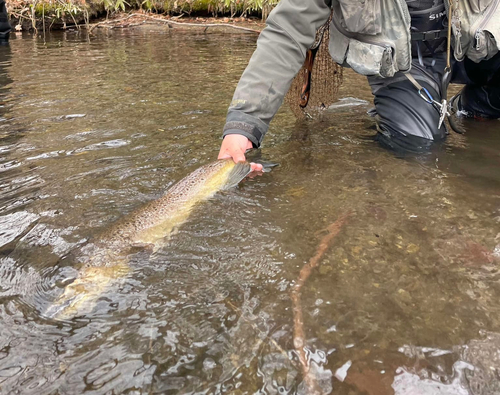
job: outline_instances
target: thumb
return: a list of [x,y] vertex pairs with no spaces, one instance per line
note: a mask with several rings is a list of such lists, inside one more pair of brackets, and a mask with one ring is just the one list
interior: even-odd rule
[[244,136],[236,134],[232,134],[226,136],[223,140],[220,151],[218,157],[220,159],[233,158],[234,162],[245,161],[245,149],[249,140]]
[[232,153],[232,157],[235,163],[240,162],[241,162],[246,160],[244,152],[240,147],[237,147]]

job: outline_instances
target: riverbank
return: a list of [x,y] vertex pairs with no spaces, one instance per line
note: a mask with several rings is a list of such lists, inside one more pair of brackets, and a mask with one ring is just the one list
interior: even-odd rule
[[138,0],[95,0],[91,1],[77,0],[33,0],[29,1],[21,0],[16,0],[8,2],[8,8],[11,24],[15,31],[39,31],[56,30],[72,28],[83,28],[92,29],[96,26],[103,27],[126,27],[139,24],[153,23],[162,24],[169,22],[169,27],[180,26],[181,22],[198,25],[207,24],[215,24],[219,25],[228,24],[255,30],[261,30],[265,19],[279,0],[186,0],[164,1],[160,2],[153,0],[142,1]]
[[219,18],[213,17],[174,17],[158,15],[147,13],[118,14],[115,18],[98,21],[90,25],[89,30],[91,32],[98,28],[110,29],[125,28],[155,25],[170,29],[181,30],[199,30],[205,32],[237,32],[258,34],[264,28],[265,24],[262,20],[254,17],[252,18],[239,17],[235,18],[223,17]]

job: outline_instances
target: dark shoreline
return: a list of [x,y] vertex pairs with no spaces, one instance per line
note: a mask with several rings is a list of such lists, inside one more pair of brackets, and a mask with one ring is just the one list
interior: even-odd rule
[[225,16],[215,17],[207,15],[200,15],[196,16],[182,15],[173,16],[135,10],[130,12],[122,12],[114,13],[109,17],[101,15],[93,17],[81,15],[77,15],[72,18],[68,18],[56,20],[48,18],[34,17],[34,19],[30,19],[26,17],[18,18],[15,13],[10,13],[10,23],[12,27],[12,33],[21,32],[37,32],[76,29],[85,29],[92,32],[95,28],[108,28],[112,29],[134,27],[144,25],[151,25],[166,26],[172,29],[183,30],[187,29],[191,30],[195,29],[214,30],[219,31],[243,32],[248,29],[247,33],[256,33],[262,30],[266,23],[259,17],[254,16],[246,17],[229,17]]
[[112,20],[102,20],[90,25],[90,32],[97,28],[113,29],[146,26],[157,26],[177,30],[198,30],[202,32],[222,32],[259,34],[266,24],[261,19],[253,18],[234,18],[222,17],[218,18],[210,17],[167,17],[149,14],[131,13]]

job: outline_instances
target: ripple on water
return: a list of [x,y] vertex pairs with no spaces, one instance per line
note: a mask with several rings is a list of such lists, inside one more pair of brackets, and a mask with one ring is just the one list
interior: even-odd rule
[[27,230],[29,226],[39,218],[39,216],[35,214],[24,211],[20,211],[8,215],[0,216],[0,247],[1,247],[11,242]]
[[80,153],[86,151],[92,151],[104,149],[111,149],[121,147],[130,144],[130,140],[114,139],[116,140],[111,140],[93,144],[75,150],[76,153]]
[[[194,211],[186,223],[154,255],[142,250],[130,257],[130,276],[109,286],[89,313],[63,322],[44,318],[42,313],[76,275],[81,262],[63,256],[139,205],[158,196],[164,188],[217,155],[224,118],[234,87],[254,48],[255,38],[114,31],[90,39],[75,33],[47,36],[47,40],[12,39],[10,57],[3,63],[0,47],[0,75],[11,79],[0,92],[16,100],[0,108],[0,208],[0,377],[2,392],[43,395],[57,393],[239,393],[298,394],[304,391],[301,368],[293,345],[293,315],[289,292],[300,271],[316,250],[323,229],[350,208],[355,214],[305,285],[302,298],[308,357],[324,393],[423,393],[431,395],[454,389],[460,373],[479,395],[497,371],[498,339],[492,335],[480,337],[479,328],[500,332],[498,304],[498,192],[498,125],[486,123],[451,144],[451,154],[421,162],[397,158],[367,139],[366,101],[372,100],[365,78],[347,79],[340,96],[355,98],[339,101],[321,121],[296,125],[285,108],[273,121],[262,154],[282,164],[277,170],[219,195]],[[401,344],[431,345],[427,347],[408,346],[412,353],[398,352]],[[68,78],[68,70],[76,70],[86,78]],[[477,144],[489,127],[491,134],[486,143]],[[71,114],[88,114],[71,121]]]
[[[17,176],[6,177],[0,185],[0,199],[8,201],[8,199],[18,198],[21,199],[37,188],[38,188],[45,184],[45,181],[40,175],[36,174],[34,169],[31,170],[32,175],[26,175],[15,177]],[[24,173],[29,173],[25,171]]]
[[0,164],[0,173],[3,172],[13,169],[20,166],[22,162],[14,160],[13,161],[9,161],[1,163]]

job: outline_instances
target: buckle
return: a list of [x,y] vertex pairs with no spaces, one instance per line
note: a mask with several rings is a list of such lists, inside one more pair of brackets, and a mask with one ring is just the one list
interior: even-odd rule
[[418,32],[413,32],[411,33],[412,41],[430,41],[439,39],[446,36],[447,31],[445,30],[430,30],[432,31]]
[[436,40],[440,38],[441,38],[441,34],[442,30],[434,30],[430,31],[422,32],[423,36],[422,41],[429,41]]

